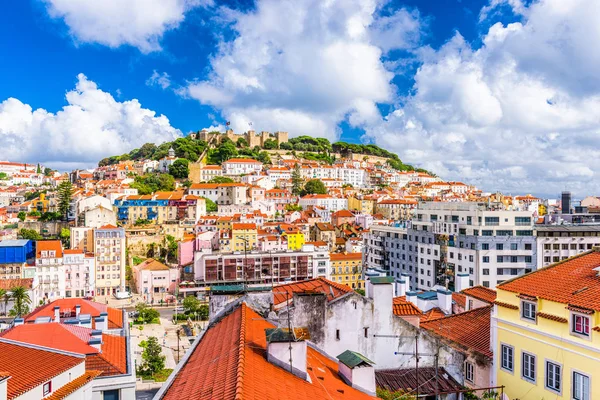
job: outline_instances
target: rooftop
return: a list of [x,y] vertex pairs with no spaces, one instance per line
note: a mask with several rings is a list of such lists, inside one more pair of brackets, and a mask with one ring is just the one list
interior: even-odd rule
[[[25,323],[33,323],[37,317],[47,317],[54,318],[54,307],[57,306],[60,308],[61,318],[67,319],[71,318],[75,318],[76,312],[75,306],[80,304],[80,314],[88,314],[94,317],[98,317],[102,313],[106,312],[108,315],[108,329],[114,329],[123,328],[123,315],[121,310],[108,307],[104,304],[77,298],[68,298],[64,299],[58,299],[48,304],[38,307],[25,317]],[[70,313],[70,317],[63,316]]]
[[540,298],[547,300],[593,310],[600,311],[600,277],[595,269],[600,266],[600,251],[593,250],[566,260],[510,280],[498,285],[497,289]]
[[151,258],[146,260],[134,267],[135,269],[140,270],[158,271],[161,270],[169,270],[170,268],[164,264],[154,259]]
[[266,361],[266,339],[265,330],[274,327],[253,310],[243,303],[221,319],[211,324],[192,350],[189,357],[177,372],[163,387],[162,399],[190,400],[235,398],[268,400],[327,399],[375,399],[344,383],[339,376],[337,363],[312,347],[307,347],[307,371],[311,382],[300,378],[286,370]]
[[276,287],[274,291],[274,306],[285,303],[287,298],[291,299],[294,293],[303,293],[307,294],[312,293],[321,293],[325,294],[328,301],[331,301],[353,291],[351,287],[333,282],[323,278],[317,278],[308,280],[281,285]]
[[[462,390],[462,386],[447,373],[444,368],[439,368],[437,375],[434,367],[420,367],[418,373],[420,395],[434,394],[438,392],[447,393]],[[410,392],[417,387],[417,377],[415,368],[407,368],[403,369],[388,369],[375,371],[376,387],[395,392],[396,391]]]
[[464,289],[462,292],[463,294],[488,303],[491,304],[496,300],[497,294],[495,290],[481,286],[475,286],[470,288]]

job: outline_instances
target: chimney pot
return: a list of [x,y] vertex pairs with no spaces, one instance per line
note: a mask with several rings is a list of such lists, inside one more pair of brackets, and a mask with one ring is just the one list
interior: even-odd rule
[[54,309],[54,322],[60,322],[60,308],[59,306],[55,306]]
[[[291,332],[287,329],[281,328],[271,328],[265,330],[267,342],[267,360],[272,363],[286,370],[303,379],[307,380],[307,344],[305,340],[310,338],[306,328],[294,328]],[[290,361],[290,345],[291,347],[291,364]]]
[[338,372],[341,378],[350,386],[354,388],[375,397],[376,391],[375,372],[373,367],[374,363],[359,353],[348,350],[337,356],[338,360]]

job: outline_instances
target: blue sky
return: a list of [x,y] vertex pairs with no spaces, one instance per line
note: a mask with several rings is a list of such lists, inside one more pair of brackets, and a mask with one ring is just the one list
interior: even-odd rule
[[303,134],[353,142],[372,142],[397,152],[403,160],[432,170],[443,177],[477,184],[485,190],[552,195],[567,187],[579,194],[596,189],[596,140],[600,121],[590,115],[599,100],[598,58],[590,55],[583,42],[599,36],[593,16],[598,17],[599,7],[591,1],[575,0],[566,5],[558,0],[525,1],[517,0],[336,0],[326,7],[317,0],[281,1],[156,0],[102,1],[27,0],[6,3],[0,16],[0,138],[5,143],[0,158],[39,161],[58,168],[88,167],[104,156],[127,151],[148,141],[161,142],[204,127],[220,127],[228,120],[237,131],[252,127],[257,130],[288,130],[292,136]]

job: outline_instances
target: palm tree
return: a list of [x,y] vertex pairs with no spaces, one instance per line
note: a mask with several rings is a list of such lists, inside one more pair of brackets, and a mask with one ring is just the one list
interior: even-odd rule
[[6,290],[4,289],[0,289],[0,300],[4,301],[4,315],[6,315],[7,309],[6,311],[8,301],[10,297],[10,296]]
[[12,311],[11,309],[11,314],[20,317],[25,314],[29,313],[29,304],[31,304],[31,300],[26,288],[21,286],[17,286],[11,290],[12,294],[11,296],[14,301],[14,305]]

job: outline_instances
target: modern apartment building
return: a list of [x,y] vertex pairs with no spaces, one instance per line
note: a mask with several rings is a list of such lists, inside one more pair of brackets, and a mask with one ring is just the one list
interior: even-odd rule
[[305,245],[298,251],[261,252],[257,251],[249,251],[244,254],[243,250],[230,253],[218,253],[214,254],[203,252],[196,252],[194,259],[194,271],[196,280],[207,284],[222,282],[240,283],[245,282],[250,284],[257,283],[271,284],[280,282],[304,280],[319,277],[329,278],[330,264],[330,256],[327,246]]
[[95,296],[95,258],[93,253],[84,253],[84,251],[79,249],[65,249],[63,252],[63,262],[65,273],[65,297],[69,298],[73,297],[77,297]]
[[63,251],[61,242],[57,240],[36,241],[36,257],[35,261],[36,277],[34,281],[37,285],[36,289],[38,298],[51,301],[65,296],[65,271],[63,263]]
[[567,225],[535,225],[535,231],[537,238],[537,264],[540,268],[566,259],[590,250],[594,247],[600,247],[600,224],[569,224]]
[[470,286],[479,285],[492,288],[504,281],[536,269],[536,246],[533,228],[533,219],[530,211],[507,210],[500,206],[478,203],[446,203],[430,202],[420,204],[414,211],[412,222],[406,223],[406,228],[383,227],[374,225],[370,227],[371,233],[365,237],[365,267],[370,268],[381,268],[396,277],[406,273],[410,278],[411,289],[427,289],[437,284],[454,289],[455,275],[459,273],[468,273]]
[[94,253],[96,256],[96,276],[95,278],[97,295],[110,295],[125,287],[125,270],[126,256],[125,258],[126,243],[125,232],[123,228],[108,225],[94,230]]

